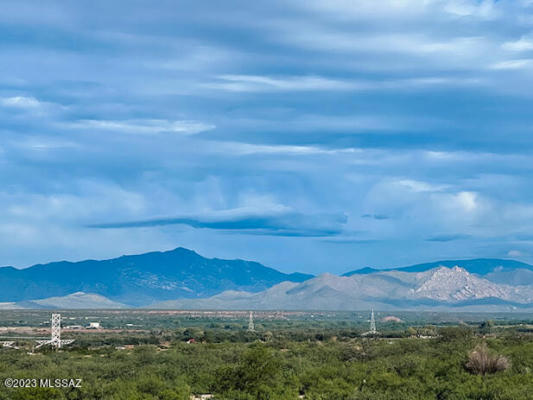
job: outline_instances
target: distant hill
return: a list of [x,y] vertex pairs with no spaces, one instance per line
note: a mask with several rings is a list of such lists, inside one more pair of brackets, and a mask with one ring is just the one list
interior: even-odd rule
[[376,269],[367,267],[351,271],[344,274],[341,276],[349,276],[373,273],[381,271],[424,272],[442,266],[450,268],[456,266],[460,266],[471,274],[476,274],[496,283],[515,284],[533,284],[533,266],[516,260],[479,258],[481,259],[453,260],[446,260],[420,264],[404,267],[399,267],[387,269]]
[[167,252],[154,252],[138,255],[131,255],[102,261],[92,260],[77,262],[69,262],[63,261],[37,265],[24,269],[9,267],[0,268],[0,302],[18,302],[67,296],[79,292],[89,293],[103,296],[113,302],[134,306],[148,305],[158,301],[181,298],[195,298],[212,296],[227,290],[258,292],[284,281],[301,282],[313,276],[299,273],[286,274],[256,262],[237,260],[208,259],[201,256],[195,252],[184,248],[178,248]]
[[70,295],[36,300],[29,300],[17,302],[8,302],[0,303],[0,310],[17,309],[116,309],[127,308],[127,306],[123,304],[111,301],[103,296],[95,294],[89,294],[81,292],[77,292]]

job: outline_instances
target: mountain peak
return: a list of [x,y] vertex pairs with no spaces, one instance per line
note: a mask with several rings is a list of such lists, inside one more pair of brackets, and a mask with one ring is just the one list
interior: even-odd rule
[[199,255],[198,253],[193,250],[185,248],[180,246],[168,251],[164,252],[165,253],[175,253],[190,254]]
[[417,273],[422,279],[421,285],[412,292],[418,297],[423,297],[441,301],[462,301],[470,299],[475,299],[492,297],[507,298],[508,294],[502,285],[498,285],[485,279],[473,275],[463,268],[456,266],[450,268],[442,266],[426,272]]
[[378,269],[370,267],[365,267],[352,271],[348,272],[342,275],[343,276],[349,276],[356,275],[371,274],[376,272],[383,271]]
[[430,270],[431,274],[434,276],[448,276],[455,275],[459,276],[460,275],[467,276],[471,275],[467,270],[457,265],[452,267],[440,266],[434,269]]
[[193,250],[182,247],[177,247],[177,248],[167,251],[163,252],[163,254],[177,256],[182,257],[197,258],[206,259],[195,251]]

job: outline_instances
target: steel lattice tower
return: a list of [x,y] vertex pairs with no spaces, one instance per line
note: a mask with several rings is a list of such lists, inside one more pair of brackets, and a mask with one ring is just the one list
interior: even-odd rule
[[61,346],[61,315],[59,314],[52,314],[51,325],[51,344],[56,347],[60,348]]
[[374,312],[372,308],[371,312],[370,325],[370,329],[369,333],[372,334],[373,334],[377,333],[375,319]]
[[51,320],[51,340],[39,340],[38,339],[36,349],[44,345],[50,344],[51,346],[56,348],[60,348],[64,345],[71,344],[74,340],[61,340],[61,315],[57,313],[53,313]]
[[255,331],[255,328],[253,318],[253,313],[254,312],[250,311],[249,316],[248,331],[252,331],[251,332]]

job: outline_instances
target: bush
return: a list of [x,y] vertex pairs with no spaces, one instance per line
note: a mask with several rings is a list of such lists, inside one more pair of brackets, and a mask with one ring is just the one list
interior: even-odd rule
[[440,341],[444,342],[459,341],[466,341],[471,339],[473,335],[473,332],[471,328],[466,326],[459,326],[455,327],[444,327],[439,329],[438,332],[440,336]]
[[504,356],[491,354],[485,342],[484,344],[479,345],[470,353],[468,363],[467,361],[466,368],[472,373],[482,375],[499,372],[507,369],[511,366],[509,360]]

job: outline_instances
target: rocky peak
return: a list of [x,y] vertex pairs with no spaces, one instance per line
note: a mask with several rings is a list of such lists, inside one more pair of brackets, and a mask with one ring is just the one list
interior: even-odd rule
[[455,266],[451,268],[441,267],[431,270],[429,274],[420,274],[421,279],[420,286],[412,291],[412,294],[419,298],[429,298],[441,301],[461,301],[471,299],[477,299],[491,297],[507,298],[510,294],[506,288],[491,282],[485,279],[474,276],[464,269],[458,266]]

